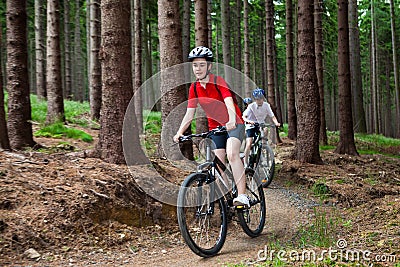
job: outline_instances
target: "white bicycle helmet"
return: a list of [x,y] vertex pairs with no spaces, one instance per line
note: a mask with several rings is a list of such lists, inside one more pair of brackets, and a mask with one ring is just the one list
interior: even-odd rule
[[193,61],[196,58],[204,58],[208,61],[212,61],[213,59],[213,55],[212,51],[208,48],[203,46],[199,46],[197,47],[196,47],[189,53],[188,58],[189,61]]

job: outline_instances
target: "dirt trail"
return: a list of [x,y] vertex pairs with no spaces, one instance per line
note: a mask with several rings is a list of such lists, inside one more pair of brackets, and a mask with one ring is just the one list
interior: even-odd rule
[[[276,242],[282,243],[294,238],[298,225],[307,221],[309,209],[305,208],[296,207],[294,200],[289,196],[292,192],[284,190],[276,181],[271,184],[271,189],[265,189],[267,208],[267,217],[265,227],[262,235],[256,238],[250,238],[244,233],[237,222],[231,222],[228,227],[228,236],[223,248],[217,256],[210,258],[204,259],[196,255],[186,246],[180,247],[176,247],[164,254],[153,257],[149,257],[145,255],[139,255],[133,258],[133,263],[142,266],[222,266],[228,263],[254,262],[257,258],[258,250],[264,250],[265,245]],[[303,207],[309,204],[303,199]]]

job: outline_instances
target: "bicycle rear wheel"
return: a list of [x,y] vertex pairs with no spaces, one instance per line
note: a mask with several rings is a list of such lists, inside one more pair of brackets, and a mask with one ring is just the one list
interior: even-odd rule
[[250,208],[241,210],[238,210],[238,216],[241,226],[246,234],[251,237],[256,237],[260,235],[263,230],[266,218],[266,206],[264,193],[262,185],[260,181],[257,176],[252,173],[246,173],[246,193],[250,200]]
[[259,162],[256,168],[257,175],[259,176],[261,181],[264,188],[268,187],[272,181],[274,174],[275,168],[275,164],[274,153],[270,146],[266,145],[265,147],[263,144],[260,154]]
[[202,257],[210,257],[216,255],[221,249],[225,241],[227,233],[227,219],[226,204],[222,198],[215,200],[216,190],[215,183],[208,183],[206,174],[195,173],[188,176],[183,183],[178,194],[177,217],[180,230],[185,242],[193,252]]

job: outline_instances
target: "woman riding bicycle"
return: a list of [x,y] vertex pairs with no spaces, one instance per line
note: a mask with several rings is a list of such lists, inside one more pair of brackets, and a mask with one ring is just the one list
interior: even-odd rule
[[246,124],[246,145],[244,153],[245,153],[245,157],[244,162],[246,168],[248,164],[248,159],[250,151],[251,145],[258,129],[254,124],[257,123],[261,123],[265,122],[266,118],[270,117],[276,126],[279,127],[280,125],[275,116],[269,104],[264,100],[266,99],[264,90],[260,88],[256,88],[252,93],[253,99],[254,97],[255,102],[249,104],[245,111],[243,113],[243,118]]
[[[246,187],[246,182],[244,168],[243,164],[240,158],[240,147],[244,137],[244,122],[241,117],[242,115],[240,109],[233,99],[233,97],[225,80],[221,77],[216,77],[210,72],[212,67],[213,54],[211,50],[206,47],[198,46],[190,52],[188,58],[192,63],[192,67],[196,78],[196,82],[192,84],[189,90],[189,96],[187,109],[179,129],[173,139],[176,143],[189,126],[194,117],[196,108],[198,104],[202,107],[207,117],[210,130],[221,126],[226,126],[227,133],[223,135],[213,135],[211,138],[215,144],[214,154],[223,162],[225,162],[225,155],[228,158],[238,191],[238,197],[233,200],[235,206],[250,206],[248,198],[245,193]],[[213,82],[216,81],[217,85]]]

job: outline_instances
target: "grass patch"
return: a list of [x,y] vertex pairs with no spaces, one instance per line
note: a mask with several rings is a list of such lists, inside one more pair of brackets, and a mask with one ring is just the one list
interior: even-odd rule
[[161,112],[157,112],[145,110],[143,113],[145,119],[144,122],[144,128],[146,135],[147,133],[156,134],[161,133],[161,127],[162,129],[161,120]]
[[324,151],[331,150],[335,149],[335,146],[329,145],[320,145],[319,148],[320,151]]
[[34,133],[34,136],[40,137],[59,138],[65,137],[83,141],[86,142],[91,142],[93,141],[93,137],[85,132],[74,128],[65,126],[63,123],[56,123],[49,125],[45,126],[39,130]]
[[337,219],[333,218],[329,218],[328,214],[324,211],[319,211],[314,208],[315,218],[314,222],[310,225],[302,228],[299,231],[299,240],[300,246],[305,247],[311,246],[318,247],[326,247],[333,246],[335,242],[334,234],[337,226]]
[[[90,110],[90,106],[88,102],[81,102],[66,100],[64,100],[65,119],[67,122],[79,125],[83,127],[88,127],[90,124],[91,128],[96,123],[89,119]],[[36,95],[30,95],[31,105],[31,112],[32,120],[39,123],[44,124],[46,120],[47,110],[47,101],[43,100],[39,100]]]

